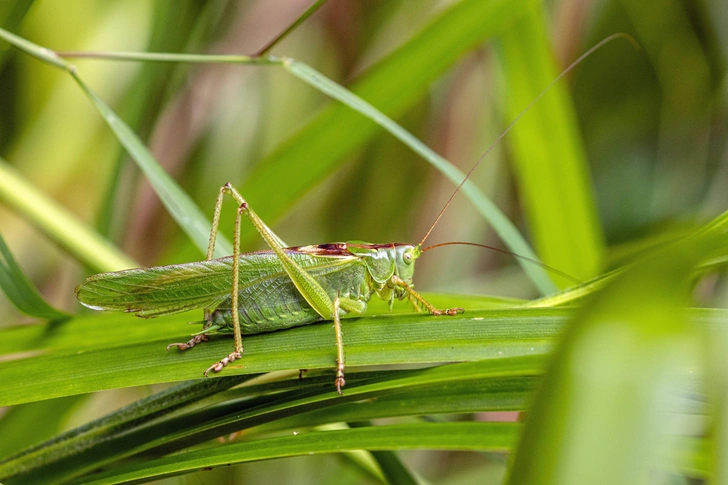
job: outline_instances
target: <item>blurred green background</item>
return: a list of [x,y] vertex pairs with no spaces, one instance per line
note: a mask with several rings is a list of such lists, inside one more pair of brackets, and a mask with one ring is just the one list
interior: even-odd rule
[[[481,40],[423,86],[402,87],[401,96],[409,100],[394,119],[466,173],[509,122],[565,67],[595,43],[616,32],[628,33],[641,45],[639,51],[622,39],[613,42],[586,59],[556,88],[545,95],[478,168],[471,178],[519,227],[545,262],[584,280],[623,262],[667,233],[680,234],[689,223],[713,218],[728,206],[728,143],[726,61],[728,50],[728,4],[722,0],[685,1],[565,0],[534,3],[530,21],[506,18],[495,37]],[[377,129],[363,144],[343,153],[337,147],[348,135],[332,129],[306,147],[298,138],[332,101],[277,67],[153,64],[74,60],[84,80],[141,136],[156,158],[206,213],[211,215],[218,188],[228,180],[241,187],[255,186],[242,194],[286,242],[299,245],[357,239],[375,242],[419,242],[453,190],[453,185],[392,136]],[[2,44],[0,48],[0,155],[36,187],[92,225],[143,266],[193,261],[204,257],[176,226],[100,116],[66,74]],[[81,1],[4,1],[0,6],[0,27],[57,51],[131,51],[254,54],[297,18],[310,1],[85,0]],[[301,60],[348,87],[457,2],[422,0],[331,0],[273,49],[272,53]],[[418,263],[416,288],[420,290],[533,298],[537,292],[511,257],[473,248],[453,247],[426,254]],[[53,306],[78,312],[73,289],[90,271],[47,238],[24,217],[0,203],[0,231],[23,269]],[[294,458],[275,466],[268,462],[172,480],[168,483],[216,483],[224,478],[255,483],[358,483],[361,477],[336,466],[337,457]],[[422,452],[403,455],[434,483],[499,483],[506,462],[499,456]],[[555,162],[546,176],[516,158],[554,155],[561,139],[529,131],[529,124],[540,115],[547,125],[561,123],[547,108],[565,85],[567,119],[574,117],[575,158],[587,161],[574,174]],[[459,194],[427,242],[470,241],[504,247],[465,197]],[[64,427],[75,425],[147,393],[144,389],[106,391],[83,403],[73,402]],[[557,196],[572,189],[571,176],[577,180],[578,205],[550,206],[544,216],[538,189]],[[297,165],[287,170],[269,170],[267,163],[292,144],[295,140]],[[0,294],[0,327],[28,321]],[[541,49],[517,59],[519,41],[532,33]],[[401,72],[391,68],[386,81],[395,85],[410,67],[400,60]],[[710,304],[724,306],[728,292],[718,283]],[[543,65],[530,88],[519,86],[524,74]],[[558,253],[558,248],[585,255],[583,264]],[[260,242],[248,237],[244,251],[263,247]],[[303,189],[295,191],[303,173],[312,176]],[[321,153],[334,159],[323,168],[317,161]],[[435,57],[421,61],[436,67],[441,60]],[[573,248],[560,239],[580,241]]]

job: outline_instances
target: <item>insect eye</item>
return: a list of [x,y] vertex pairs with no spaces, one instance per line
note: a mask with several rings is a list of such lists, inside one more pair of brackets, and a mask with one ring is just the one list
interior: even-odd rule
[[405,253],[403,253],[403,258],[406,263],[411,263],[412,259],[412,257],[411,253],[407,252]]

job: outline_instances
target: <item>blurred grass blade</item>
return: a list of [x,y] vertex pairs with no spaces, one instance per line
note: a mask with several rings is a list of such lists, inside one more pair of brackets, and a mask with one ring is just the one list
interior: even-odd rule
[[131,426],[138,427],[145,423],[209,396],[239,384],[251,378],[250,376],[233,376],[220,379],[209,379],[186,382],[130,404],[108,415],[67,432],[59,435],[50,440],[11,456],[0,461],[0,477],[20,474],[28,470],[46,465],[73,454],[77,454],[106,440],[111,436],[123,432]]
[[68,319],[70,315],[54,308],[46,302],[29,281],[17,264],[5,242],[0,234],[0,288],[19,311],[31,316],[52,320]]
[[716,237],[689,238],[653,254],[616,277],[580,313],[571,325],[545,377],[542,389],[536,398],[512,467],[509,483],[521,485],[643,483],[654,469],[669,433],[669,405],[685,378],[700,367],[701,358],[696,351],[700,332],[690,325],[688,305],[693,272],[698,262],[717,248]]
[[42,61],[65,70],[71,70],[71,65],[61,58],[57,56],[54,52],[31,42],[25,39],[0,28],[0,38],[26,53]]
[[[589,174],[589,170],[570,95],[563,83],[558,83],[521,119],[508,138],[518,179],[519,191],[537,251],[545,263],[583,280],[593,278],[600,270],[605,249]],[[558,72],[545,28],[544,7],[540,3],[530,7],[527,15],[523,16],[497,42],[500,63],[503,67],[506,111],[509,117],[515,117],[557,76]],[[569,282],[555,275],[560,287],[568,286]]]
[[[84,395],[78,395],[61,398],[35,402],[12,407],[0,418],[0,435],[5,437],[12,436],[13,439],[0,440],[0,462],[24,449],[50,439],[66,427],[69,416],[88,396]],[[28,430],[34,430],[30,434]]]
[[76,258],[95,270],[105,272],[137,267],[137,263],[122,253],[111,243],[100,236],[71,214],[48,197],[29,182],[7,162],[0,158],[0,200],[20,214]]
[[[156,161],[148,149],[137,136],[79,76],[75,67],[50,50],[37,45],[1,29],[0,37],[22,50],[70,73],[73,78],[98,110],[118,139],[146,176],[170,214],[203,254],[206,253],[209,240],[210,223],[194,203]],[[216,258],[232,254],[232,245],[219,233],[215,253]]]
[[84,477],[82,483],[90,484],[113,483],[128,483],[134,481],[144,481],[182,474],[196,470],[260,460],[323,453],[333,453],[345,450],[360,449],[384,450],[419,449],[437,449],[502,452],[510,449],[516,441],[521,426],[516,423],[462,423],[405,424],[330,431],[318,431],[263,440],[247,443],[235,443],[176,455],[121,469],[116,469],[94,476]]
[[[579,302],[584,298],[604,288],[616,277],[636,263],[631,263],[626,266],[613,270],[560,293],[529,302],[525,305],[533,308],[562,306]],[[654,244],[650,249],[651,253],[664,251],[676,245],[685,244],[685,241],[700,241],[706,239],[713,239],[717,241],[716,246],[720,248],[728,248],[728,210],[696,230],[691,231],[685,236],[679,239],[668,237],[662,238],[663,244]],[[703,254],[699,263],[694,269],[694,274],[699,275],[725,265],[728,260],[728,251],[724,250]]]
[[[338,100],[381,126],[421,156],[450,180],[457,187],[465,178],[465,174],[371,104],[307,65],[292,59],[284,59],[283,66],[291,73],[333,98]],[[511,251],[531,259],[538,260],[536,255],[514,225],[487,196],[468,179],[462,187],[463,193],[471,200],[478,211],[492,226],[501,239]],[[551,294],[557,289],[544,269],[519,257],[517,261],[532,280],[543,295]]]
[[[211,224],[196,205],[189,197],[164,170],[137,136],[96,94],[89,86],[84,83],[75,71],[70,71],[73,77],[94,105],[130,155],[135,161],[153,187],[165,207],[181,228],[190,238],[203,254],[207,252]],[[215,257],[221,257],[232,254],[232,245],[219,233],[215,249]]]
[[[494,376],[507,375],[520,376],[537,374],[540,370],[542,362],[536,355],[515,359],[503,359],[457,364],[417,370],[380,372],[373,376],[357,373],[349,374],[348,391],[342,397],[332,390],[331,378],[288,382],[288,390],[279,386],[269,389],[270,395],[259,395],[267,386],[243,387],[222,397],[227,399],[219,404],[181,414],[149,424],[119,429],[94,445],[80,452],[70,443],[39,450],[33,461],[39,466],[24,467],[23,473],[18,474],[19,463],[9,461],[0,466],[0,479],[11,477],[24,483],[48,483],[49,472],[53,472],[53,483],[61,483],[90,472],[102,465],[109,465],[136,456],[158,456],[178,451],[233,432],[245,431],[246,440],[260,437],[253,428],[268,424],[275,426],[279,420],[303,415],[310,410],[328,410],[332,415],[317,422],[296,424],[294,429],[310,429],[312,425],[320,426],[335,423],[343,415],[336,413],[342,403],[358,403],[360,410],[348,414],[356,421],[364,421],[376,416],[376,406],[367,405],[387,396],[393,397],[392,404],[396,403],[396,392],[429,394],[430,398],[409,408],[400,406],[393,416],[448,413],[454,409],[451,400],[464,409],[489,409],[477,405],[491,399],[481,392],[473,402],[472,392],[459,383],[467,382],[483,390],[479,383]],[[496,392],[502,379],[497,378],[486,387]],[[229,399],[236,395],[248,396],[248,399]],[[56,456],[65,456],[57,461]],[[451,384],[458,386],[454,391]]]
[[317,0],[309,6],[293,23],[264,47],[255,54],[255,57],[259,57],[269,52],[273,47],[279,43],[304,22],[329,0]]
[[[400,47],[367,70],[347,88],[351,93],[375,106],[388,117],[396,119],[416,104],[428,87],[465,54],[475,49],[488,39],[503,32],[533,4],[538,2],[531,0],[515,2],[506,0],[463,0],[444,9],[423,29]],[[269,225],[278,219],[302,196],[327,177],[342,163],[380,131],[376,125],[345,105],[334,103],[328,106],[300,131],[280,144],[272,154],[261,161],[242,183],[240,190]],[[232,216],[224,213],[221,228],[232,227]],[[244,226],[243,239],[253,237],[253,231]],[[275,197],[271,197],[271,185],[275,184]],[[285,178],[279,174],[289,174]]]
[[420,485],[421,483],[406,466],[399,457],[395,451],[372,451],[371,454],[374,458],[382,471],[388,483],[394,485]]
[[[112,388],[200,378],[204,369],[230,351],[232,343],[227,337],[215,338],[190,352],[164,351],[168,343],[185,339],[191,331],[185,323],[195,317],[183,314],[143,322],[125,315],[106,315],[73,318],[53,333],[43,326],[25,326],[0,330],[0,355],[6,361],[0,368],[0,380],[8,384],[0,389],[0,406]],[[470,312],[465,316],[448,317],[445,326],[442,318],[413,314],[382,315],[348,319],[344,322],[347,365],[411,364],[494,359],[505,357],[546,354],[572,309],[504,309]],[[330,369],[333,357],[330,323],[324,322],[278,332],[246,336],[246,354],[244,359],[226,368],[225,375],[254,374],[276,370],[305,369]]]
[[[16,30],[20,26],[26,15],[32,6],[34,0],[20,0],[13,2],[6,2],[0,5],[0,27],[10,30]],[[5,66],[8,59],[8,54],[9,50],[3,47],[0,47],[0,73]]]

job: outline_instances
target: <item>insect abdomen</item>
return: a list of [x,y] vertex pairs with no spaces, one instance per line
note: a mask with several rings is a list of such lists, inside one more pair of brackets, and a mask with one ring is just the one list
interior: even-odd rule
[[[267,279],[265,284],[242,288],[239,293],[239,310],[242,334],[253,334],[274,331],[324,320],[306,301],[288,276],[284,274],[279,277]],[[332,300],[337,296],[364,302],[368,302],[372,294],[371,284],[368,282],[366,266],[362,263],[356,262],[350,265],[315,275],[316,280],[327,290]],[[211,316],[213,325],[219,326],[221,332],[232,332],[232,320],[230,298],[218,306]]]

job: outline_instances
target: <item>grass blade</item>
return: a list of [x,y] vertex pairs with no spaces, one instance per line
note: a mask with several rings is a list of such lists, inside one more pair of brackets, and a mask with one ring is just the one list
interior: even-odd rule
[[677,394],[684,376],[698,368],[703,358],[698,354],[700,333],[689,324],[688,297],[692,283],[691,276],[697,263],[716,248],[716,238],[690,238],[652,255],[618,275],[580,314],[570,327],[544,380],[542,391],[538,395],[512,468],[509,483],[522,485],[641,483],[653,470],[664,441],[671,433],[666,412],[672,397]]
[[[348,90],[359,98],[363,99],[390,118],[396,118],[415,105],[429,85],[465,54],[504,30],[534,2],[528,1],[523,2],[464,0],[445,10],[417,35],[364,73]],[[268,222],[275,221],[304,194],[333,172],[335,168],[378,133],[377,126],[342,104],[334,103],[327,107],[300,131],[280,145],[278,149],[259,163],[240,186],[240,190],[257,210],[258,214]],[[276,180],[276,197],[270,197],[269,182]],[[232,217],[223,215],[226,220],[220,227],[232,227]],[[243,238],[250,238],[254,233],[247,228],[243,228]],[[288,177],[281,179],[280,173],[287,173]]]
[[259,460],[307,454],[328,453],[359,449],[382,450],[425,449],[439,449],[481,451],[506,451],[514,445],[521,425],[514,423],[437,423],[433,424],[408,424],[329,431],[319,431],[246,443],[239,443],[181,454],[102,474],[95,477],[85,477],[82,483],[92,484],[111,483],[134,483],[187,473],[194,470]]
[[[204,255],[207,251],[211,224],[193,201],[189,197],[164,170],[153,157],[151,153],[132,130],[89,88],[73,70],[73,77],[94,105],[125,148],[146,176],[169,213],[173,217],[180,227],[190,238]],[[214,256],[219,257],[227,256],[232,253],[232,245],[218,233]]]
[[[0,389],[0,406],[118,387],[201,378],[204,369],[230,351],[233,342],[227,338],[216,338],[187,352],[163,350],[169,342],[188,340],[185,322],[192,319],[183,315],[143,322],[125,315],[95,315],[91,317],[76,317],[54,332],[43,326],[9,328],[0,332],[0,355],[7,361],[0,368],[0,378],[9,384]],[[438,324],[443,318],[413,314],[369,316],[344,320],[347,365],[409,364],[476,360],[547,353],[570,309],[510,309],[468,312],[468,316],[447,317],[447,325]],[[245,336],[246,355],[242,361],[226,368],[225,375],[250,374],[289,369],[331,369],[334,356],[331,351],[332,334],[328,322],[266,334]]]
[[[465,178],[465,174],[447,160],[435,152],[402,127],[365,100],[306,65],[292,59],[284,59],[283,66],[292,74],[310,84],[331,97],[338,100],[357,112],[367,117],[388,131],[436,168],[457,187]],[[513,252],[534,260],[539,259],[512,222],[500,210],[476,185],[469,180],[462,187],[463,193],[472,201],[476,208],[508,247]],[[557,289],[543,268],[519,257],[518,262],[543,295],[551,294]]]
[[[282,418],[290,423],[290,417],[302,417],[309,410],[334,412],[331,417],[337,419],[343,415],[335,413],[342,403],[357,403],[363,406],[361,412],[348,413],[357,421],[364,421],[376,415],[376,408],[365,404],[397,391],[408,393],[430,391],[431,397],[424,403],[419,403],[411,409],[401,407],[394,415],[412,415],[424,413],[442,413],[452,409],[452,404],[444,397],[453,390],[452,383],[457,385],[453,398],[457,400],[459,391],[464,391],[466,396],[471,392],[459,385],[464,380],[472,385],[499,375],[522,375],[538,373],[541,365],[539,358],[524,359],[504,359],[451,365],[425,369],[379,373],[374,376],[354,374],[346,394],[341,396],[331,390],[331,380],[315,379],[295,382],[288,392],[272,389],[270,396],[257,397],[258,388],[242,388],[228,394],[248,393],[252,399],[229,399],[219,404],[162,420],[148,425],[119,430],[80,453],[69,444],[41,451],[35,458],[37,462],[44,461],[45,465],[26,469],[23,474],[12,473],[19,465],[11,460],[0,467],[0,477],[21,479],[25,483],[47,483],[50,471],[56,484],[92,471],[96,468],[140,455],[147,457],[165,455],[237,431],[246,430],[245,436],[255,440],[261,434],[249,429],[270,423],[275,426]],[[330,418],[323,417],[318,425],[336,423]],[[479,401],[489,401],[489,397],[481,392]],[[310,429],[312,423],[302,425],[299,429]],[[497,391],[497,382],[486,387]],[[64,455],[65,459],[53,460],[56,455]],[[464,406],[472,408],[474,404],[472,400]]]
[[100,236],[41,192],[5,161],[0,158],[0,199],[28,220],[64,248],[68,252],[93,269],[104,272],[136,267],[139,265],[122,253],[111,243]]
[[26,314],[35,317],[53,320],[69,319],[70,315],[54,308],[46,302],[29,281],[17,264],[13,256],[2,237],[0,235],[0,287],[17,309]]
[[[144,173],[170,214],[203,254],[206,254],[209,239],[210,223],[195,204],[161,167],[138,137],[78,75],[76,68],[49,49],[44,48],[0,28],[0,37],[22,50],[37,58],[68,71],[100,113],[119,140]],[[216,258],[232,254],[232,245],[222,235],[218,235],[215,253]]]
[[[546,263],[583,280],[594,277],[600,269],[605,250],[589,175],[589,170],[570,97],[564,85],[560,83],[555,85],[520,121],[509,137],[521,195],[537,251]],[[545,29],[543,6],[534,5],[497,43],[504,74],[506,112],[513,118],[537,96],[558,74]],[[565,280],[555,277],[562,288],[569,283]]]

